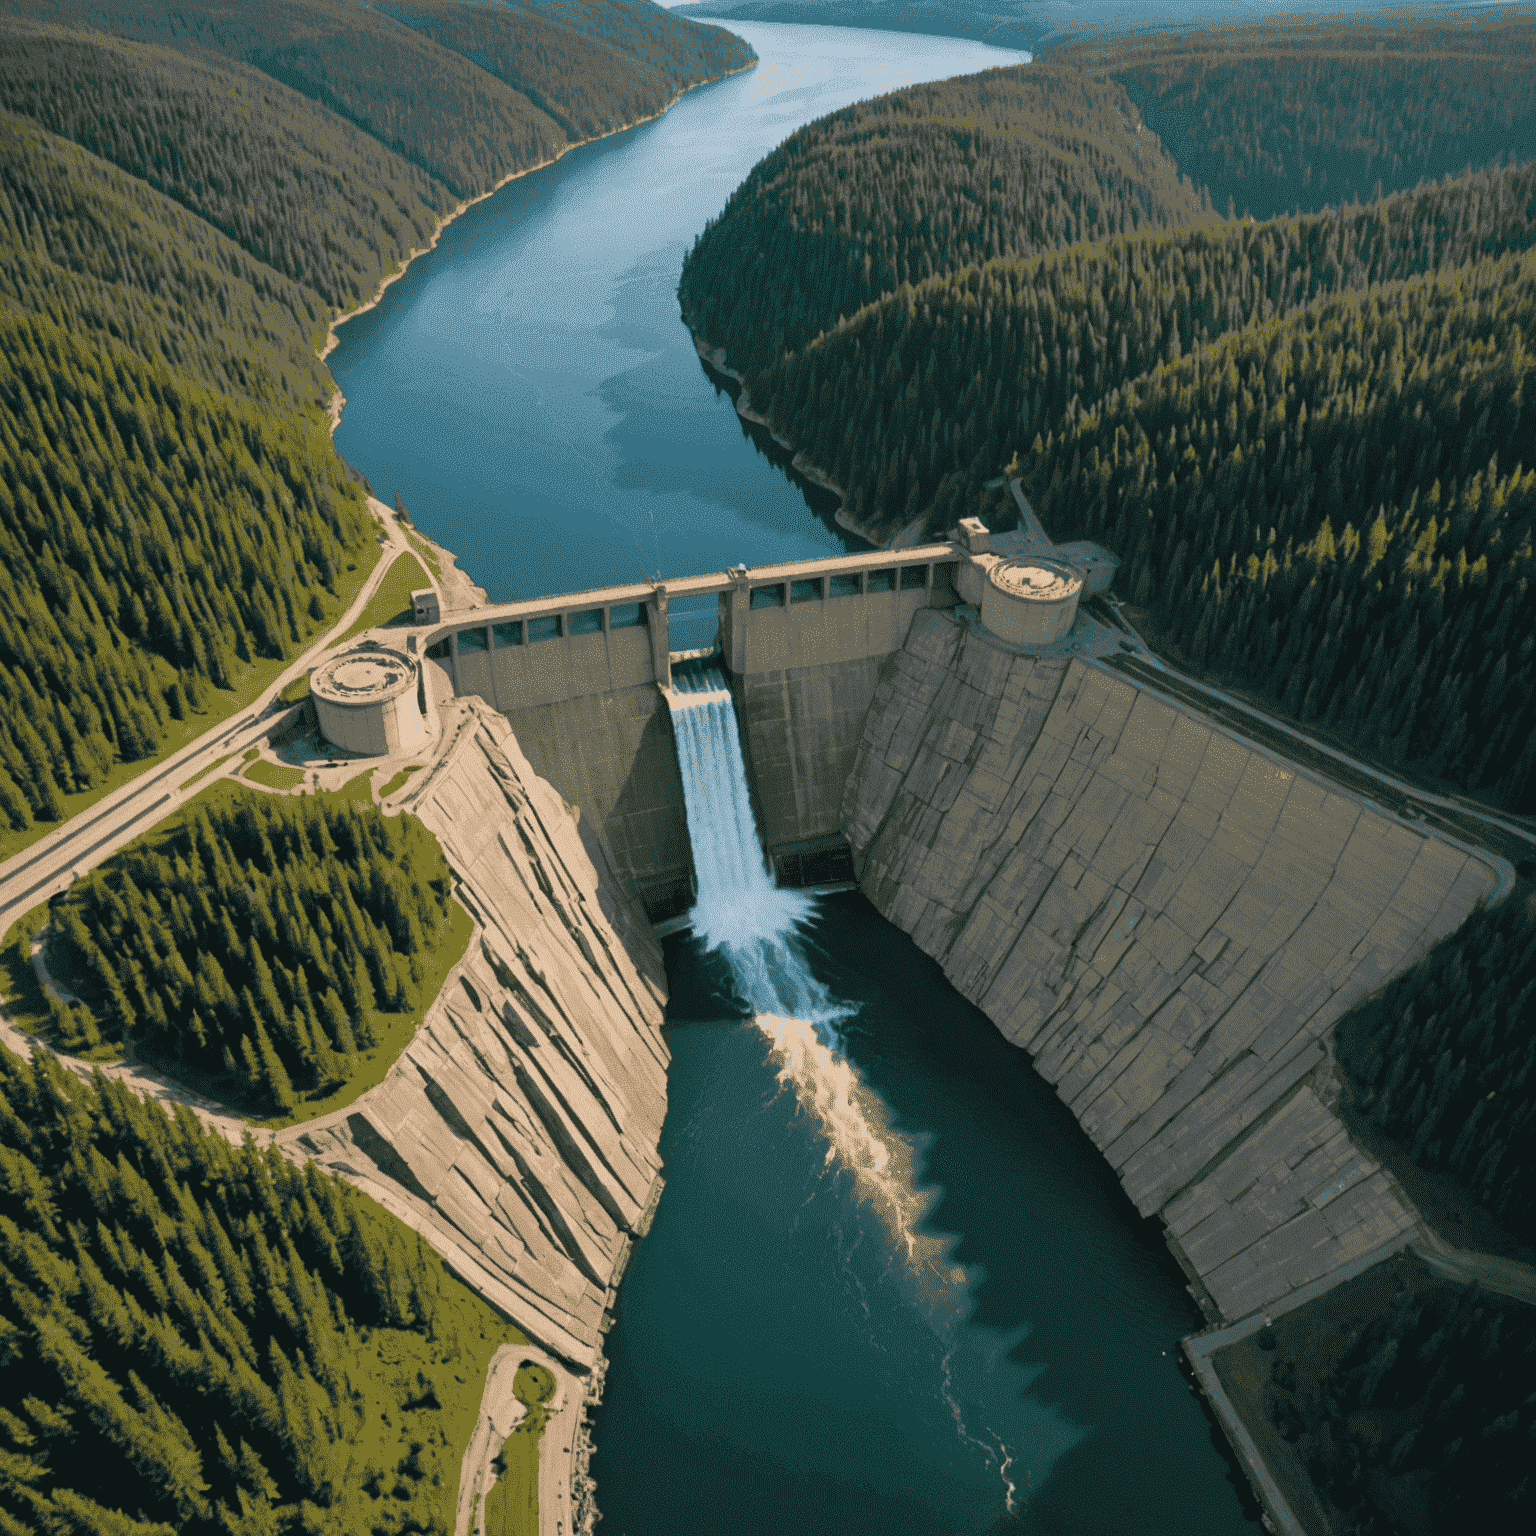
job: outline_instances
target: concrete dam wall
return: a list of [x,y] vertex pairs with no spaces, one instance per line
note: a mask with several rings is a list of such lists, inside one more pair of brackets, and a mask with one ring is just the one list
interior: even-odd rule
[[842,817],[864,891],[1054,1084],[1144,1215],[1159,1214],[1188,1273],[1227,1321],[1250,1314],[1370,1251],[1405,1240],[1416,1220],[1317,1094],[1332,1023],[1462,920],[1498,883],[1493,865],[1320,784],[1098,667],[1062,657],[1012,655],[980,640],[952,614],[923,611],[881,676],[846,790]]
[[355,1182],[424,1236],[458,1274],[541,1345],[580,1371],[596,1364],[608,1292],[634,1235],[643,1230],[660,1189],[657,1147],[664,1113],[668,1051],[661,1034],[665,978],[660,949],[599,834],[574,818],[557,793],[536,776],[505,719],[474,699],[443,705],[443,746],[409,805],[445,849],[457,896],[476,920],[471,945],[386,1079],[349,1109],[291,1137],[301,1148]]
[[531,766],[598,830],[652,918],[672,917],[692,902],[692,868],[680,774],[664,689],[670,685],[667,605],[673,598],[717,598],[721,656],[732,678],[766,846],[785,869],[815,871],[815,850],[844,843],[838,826],[842,795],[883,661],[900,647],[913,614],[926,606],[953,606],[953,549],[946,545],[904,551],[855,554],[491,606],[416,628],[413,636],[433,677],[434,696],[477,696],[506,715]]

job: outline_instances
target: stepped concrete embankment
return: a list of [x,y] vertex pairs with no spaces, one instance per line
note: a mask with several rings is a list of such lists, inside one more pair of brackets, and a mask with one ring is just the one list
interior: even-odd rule
[[1203,1302],[1225,1321],[1245,1317],[1361,1257],[1414,1235],[1416,1218],[1322,1100],[1333,1022],[1465,918],[1499,883],[1494,863],[1335,790],[1094,665],[1065,657],[1012,655],[985,642],[949,613],[922,611],[881,675],[844,799],[842,818],[863,890],[1055,1085],[1142,1213],[1159,1215]]
[[279,1138],[355,1182],[421,1234],[463,1279],[540,1344],[580,1372],[598,1364],[605,1308],[634,1235],[643,1230],[658,1191],[668,1052],[660,1033],[666,984],[660,949],[596,829],[579,821],[523,755],[507,721],[476,699],[442,705],[443,745],[407,805],[440,840],[451,869],[455,894],[476,920],[470,947],[387,1078],[348,1110]]

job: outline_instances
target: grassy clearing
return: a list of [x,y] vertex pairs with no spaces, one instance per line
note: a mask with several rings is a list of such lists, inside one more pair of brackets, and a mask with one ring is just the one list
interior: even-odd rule
[[401,789],[412,775],[421,771],[421,765],[413,765],[404,768],[390,778],[379,792],[380,799],[386,799]]
[[[212,728],[237,715],[258,698],[291,663],[292,659],[262,660],[238,666],[231,690],[221,690],[206,685],[202,709],[188,709],[183,721],[168,720],[160,748],[151,756],[130,762],[117,762],[100,784],[88,791],[60,796],[66,821],[88,810],[106,796],[152,770]],[[310,623],[304,638],[293,650],[297,656],[342,616],[378,562],[381,547],[371,544],[358,551],[355,563],[339,577],[337,595],[321,594],[323,617]],[[60,828],[61,822],[40,822],[22,832],[0,831],[0,863],[10,858]],[[168,688],[177,678],[175,669],[156,656],[152,661],[161,683]]]
[[272,763],[259,758],[246,766],[243,775],[248,780],[276,790],[289,790],[303,783],[305,776],[304,770],[289,765]]
[[442,576],[441,561],[432,545],[422,536],[413,529],[407,529],[408,539],[436,580],[440,581]]
[[359,618],[340,640],[344,642],[371,628],[391,623],[408,621],[412,615],[410,592],[433,584],[415,555],[404,553],[397,557]]
[[545,1367],[529,1364],[518,1369],[514,1385],[514,1396],[528,1408],[523,1421],[507,1439],[492,1466],[498,1477],[486,1499],[485,1520],[486,1536],[538,1536],[538,1481],[539,1447],[549,1414],[545,1406],[555,1391],[555,1379]]
[[1307,1394],[1331,1374],[1355,1337],[1377,1318],[1389,1312],[1403,1287],[1436,1283],[1424,1265],[1411,1255],[1400,1254],[1341,1284],[1315,1300],[1281,1316],[1272,1326],[1279,1348],[1263,1350],[1258,1332],[1211,1355],[1218,1377],[1296,1517],[1311,1536],[1332,1536],[1337,1516],[1332,1504],[1313,1484],[1298,1446],[1282,1438],[1265,1409],[1265,1394],[1276,1357],[1305,1363],[1298,1389]]
[[344,783],[338,790],[326,792],[337,798],[357,801],[364,804],[373,804],[373,798],[370,782],[376,770],[369,768]]

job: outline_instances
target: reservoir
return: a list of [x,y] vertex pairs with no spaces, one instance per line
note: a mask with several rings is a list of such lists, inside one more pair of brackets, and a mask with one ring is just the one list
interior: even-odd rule
[[[926,959],[856,893],[821,898],[791,941],[811,1003],[791,1018],[757,1012],[723,953],[684,933],[667,939],[672,1062],[663,1150],[669,1180],[650,1235],[636,1248],[622,1287],[593,1465],[607,1536],[1040,1532],[1222,1536],[1251,1529],[1233,1477],[1177,1367],[1176,1341],[1201,1323],[1155,1223],[1144,1223],[1056,1095]],[[831,553],[849,541],[751,437],[698,362],[674,294],[683,252],[753,164],[799,124],[861,97],[1018,58],[955,39],[763,25],[737,27],[763,58],[757,70],[688,94],[667,115],[513,183],[459,219],[372,311],[344,327],[330,365],[348,399],[336,443],[387,501],[400,492],[420,527],[450,548],[494,600]],[[706,642],[673,624],[673,647]]]

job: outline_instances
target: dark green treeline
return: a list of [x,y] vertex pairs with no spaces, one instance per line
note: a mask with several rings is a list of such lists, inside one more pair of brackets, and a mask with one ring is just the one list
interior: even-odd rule
[[750,50],[720,29],[679,22],[640,0],[519,11],[435,0],[394,13],[338,0],[151,6],[132,0],[14,0],[0,24],[0,445],[0,542],[10,579],[0,637],[0,832],[58,818],[64,796],[98,787],[113,766],[158,752],[170,723],[237,681],[243,662],[289,657],[337,616],[348,577],[372,558],[371,526],[357,490],[329,447],[322,416],[334,386],[316,354],[330,319],[367,297],[455,204],[589,136],[662,109],[680,89],[750,62]]
[[1477,1532],[1479,1536],[1513,1536],[1528,1531],[1536,1508],[1530,1445],[1536,1426],[1536,1397],[1529,1391],[1536,1374],[1536,1309],[1469,1286],[1406,1285],[1391,1308],[1367,1326],[1349,1331],[1320,1319],[1309,1336],[1274,1353],[1264,1407],[1280,1435],[1293,1443],[1317,1487],[1334,1507],[1342,1536],[1408,1536],[1429,1532]]
[[1087,408],[1109,391],[1236,329],[1275,320],[1316,299],[1536,245],[1536,165],[1469,177],[1369,206],[1266,222],[1210,221],[1186,231],[1109,240],[1029,259],[985,263],[881,300],[753,382],[754,398],[770,420],[843,488],[849,513],[875,537],[889,537],[921,514],[929,532],[940,532],[980,498],[984,484],[1017,454],[1025,463],[1034,438],[1057,427],[1071,402]]
[[1536,988],[1536,891],[1524,880],[1514,895],[1492,911],[1481,910],[1375,997],[1351,1011],[1336,1028],[1335,1051],[1363,1111],[1425,1169],[1447,1173],[1472,1194],[1511,1234],[1536,1234]]
[[[346,120],[256,70],[98,34],[84,36],[9,19],[0,23],[4,68],[0,73],[0,107],[79,147],[176,202],[262,264],[301,287],[295,321],[305,332],[320,320],[321,304],[346,308],[367,298],[408,249],[427,242],[437,216],[451,206],[448,188]],[[199,239],[195,220],[175,226],[177,245]],[[83,155],[70,164],[66,181],[72,185],[91,170]],[[164,211],[154,211],[153,225],[168,223]]]
[[1410,17],[1398,28],[1332,16],[1321,26],[1291,19],[1251,26],[1081,42],[1050,49],[1046,57],[1102,74],[1124,87],[1183,171],[1208,190],[1217,209],[1264,218],[1288,211],[1367,201],[1427,179],[1459,175],[1471,167],[1530,158],[1536,150],[1536,32],[1494,13]]
[[464,1391],[469,1347],[491,1320],[415,1236],[337,1180],[205,1132],[183,1105],[171,1116],[115,1082],[83,1084],[42,1052],[30,1064],[0,1048],[0,1369],[6,1385],[0,1415],[0,1532],[15,1536],[271,1536],[290,1530],[362,1533],[448,1532],[461,1448],[438,1403]]
[[191,0],[175,5],[147,5],[138,0],[11,0],[12,13],[74,29],[89,28],[197,58],[215,54],[237,68],[289,87],[421,169],[459,198],[481,194],[509,174],[543,161],[567,145],[584,114],[602,133],[660,110],[682,89],[748,64],[753,56],[744,42],[719,28],[657,15],[647,0],[612,0],[594,17],[592,7],[574,7],[576,25],[561,24],[562,6],[508,7],[439,0],[370,6],[347,0],[268,0],[253,6],[230,0]]
[[414,817],[386,817],[372,805],[235,789],[197,805],[79,881],[55,907],[56,951],[82,1003],[55,1007],[55,1025],[66,1050],[127,1041],[147,1060],[217,1079],[220,1094],[278,1114],[293,1109],[298,1090],[323,1090],[345,1080],[355,1068],[357,1052],[375,1044],[374,1016],[421,1007],[422,959],[440,939],[449,911],[449,873],[441,849]]
[[61,796],[98,786],[116,759],[136,760],[156,750],[168,721],[202,705],[209,689],[231,686],[237,661],[294,655],[329,611],[342,569],[371,529],[357,492],[323,436],[295,419],[269,415],[131,354],[97,348],[48,322],[0,310],[0,557],[11,577],[0,618],[0,815],[14,830],[61,815]]
[[690,325],[711,343],[724,343],[730,364],[751,376],[885,292],[989,258],[1025,254],[1118,232],[1186,225],[1203,210],[1199,199],[1151,136],[1137,134],[1138,115],[1122,89],[1072,70],[1033,64],[909,88],[844,109],[798,131],[755,168],[699,238],[684,264],[678,296]]

